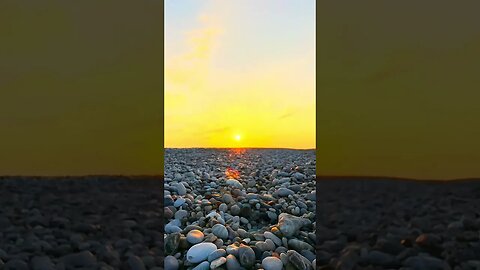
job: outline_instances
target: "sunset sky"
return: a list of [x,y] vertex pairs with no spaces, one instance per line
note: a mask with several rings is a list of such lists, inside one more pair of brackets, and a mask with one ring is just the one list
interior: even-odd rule
[[465,1],[453,4],[449,1],[322,1],[318,8],[317,93],[318,173],[325,175],[376,175],[432,179],[447,179],[467,177],[480,177],[480,74],[480,30],[479,1]]
[[296,1],[281,0],[201,1],[189,0],[183,1],[165,0],[165,7],[165,147],[262,147],[285,148],[315,148],[315,0]]

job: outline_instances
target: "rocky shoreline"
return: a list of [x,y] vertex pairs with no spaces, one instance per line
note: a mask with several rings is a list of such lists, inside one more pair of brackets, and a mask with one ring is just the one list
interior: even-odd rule
[[230,270],[253,269],[278,270],[285,269],[315,269],[315,263],[315,174],[315,150],[262,149],[166,149],[165,160],[165,193],[164,197],[165,229],[165,270],[188,269],[200,270],[213,269],[226,269]]
[[60,270],[93,269],[112,270],[116,269],[155,270],[163,269],[162,199],[162,179],[155,177],[93,176],[89,177],[0,177],[0,270]]
[[393,179],[354,179],[328,178],[318,178],[317,192],[322,195],[318,197],[317,216],[317,261],[319,269],[370,269],[443,270],[453,269],[458,270],[480,270],[480,181],[413,181]]

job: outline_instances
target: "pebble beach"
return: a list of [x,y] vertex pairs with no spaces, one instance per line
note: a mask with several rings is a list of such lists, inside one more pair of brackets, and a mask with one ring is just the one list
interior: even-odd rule
[[188,269],[200,270],[215,269],[239,270],[244,269],[263,269],[267,270],[296,269],[302,270],[315,269],[316,213],[315,150],[265,149],[165,149],[164,216],[165,220],[164,229],[165,260],[164,265],[165,270]]
[[163,236],[161,232],[162,224],[162,179],[155,177],[93,176],[89,177],[0,177],[0,270],[117,270],[159,270],[163,268]]

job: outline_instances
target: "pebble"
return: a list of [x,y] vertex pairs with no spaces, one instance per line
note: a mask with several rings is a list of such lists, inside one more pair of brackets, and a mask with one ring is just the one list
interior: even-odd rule
[[226,268],[229,270],[242,270],[243,268],[240,264],[235,256],[231,254],[229,254],[226,258]]
[[301,227],[310,223],[307,219],[299,217],[294,216],[286,213],[280,213],[279,218],[278,227],[283,234],[284,235],[288,237],[292,236],[296,234],[297,234]]
[[277,193],[278,196],[283,197],[287,197],[287,196],[295,194],[295,192],[287,188],[279,188],[276,193]]
[[210,269],[216,269],[222,265],[226,263],[226,259],[225,257],[221,257],[219,258],[218,258],[210,263]]
[[[287,150],[247,150],[245,155],[232,153],[228,150],[188,149],[183,150],[166,149],[165,158],[165,198],[171,197],[171,205],[167,206],[169,219],[166,223],[165,254],[174,256],[180,268],[191,269],[219,269],[236,270],[259,269],[283,269],[284,259],[286,269],[291,270],[296,266],[311,267],[312,253],[312,246],[315,240],[315,203],[305,198],[310,192],[315,190],[315,152],[310,150],[305,151]],[[231,177],[225,173],[228,167],[238,170],[239,174]],[[295,248],[304,248],[301,254],[286,256]],[[210,251],[197,246],[203,244],[210,244]],[[140,222],[132,230],[142,228]],[[128,253],[136,254],[133,250],[125,249]],[[187,193],[182,196],[182,185]],[[177,233],[181,236],[169,236]]]
[[164,241],[165,245],[165,250],[166,254],[174,254],[177,250],[179,246],[181,234],[177,232],[175,233],[168,234]]
[[275,257],[267,257],[262,260],[262,265],[264,269],[265,270],[282,270],[283,266],[283,264],[281,260]]
[[177,187],[177,192],[178,194],[184,196],[182,195],[186,195],[187,191],[186,188],[183,183],[179,182],[181,183],[178,183],[176,187]]
[[232,215],[237,216],[240,214],[240,210],[241,210],[239,206],[237,205],[233,205],[230,209]]
[[130,270],[144,270],[146,269],[143,261],[137,256],[130,256],[127,261],[130,268]]
[[164,269],[167,270],[178,270],[179,268],[179,264],[178,259],[173,256],[169,255],[165,257],[164,262]]
[[183,205],[186,201],[184,198],[181,197],[179,198],[174,202],[174,206],[177,207],[179,207]]
[[170,223],[165,225],[165,233],[169,234],[173,233],[177,233],[182,231],[183,230],[179,227]]
[[220,203],[219,210],[223,212],[227,212],[228,208],[227,204],[223,203],[221,205]]
[[228,231],[224,225],[220,224],[217,224],[212,227],[212,233],[218,237],[223,239],[227,239],[228,237]]
[[208,261],[211,262],[221,257],[227,256],[226,255],[227,253],[225,249],[218,249],[214,251],[215,252],[210,253],[208,257]]
[[187,255],[187,260],[192,263],[198,263],[204,261],[208,258],[208,255],[216,250],[217,250],[217,246],[215,244],[207,242],[203,242],[203,243],[196,244],[194,245],[188,250]]
[[232,179],[228,179],[226,182],[226,184],[236,188],[242,189],[243,187],[243,186],[238,180]]
[[247,246],[242,246],[238,248],[238,253],[239,261],[241,265],[247,268],[249,268],[253,266],[255,262],[255,253],[251,247]]
[[65,256],[60,259],[67,267],[89,267],[95,265],[97,261],[96,257],[89,251],[82,251],[82,252],[70,254]]
[[235,201],[232,196],[232,195],[227,193],[222,196],[223,200],[226,204],[229,204],[235,202]]
[[32,269],[35,270],[54,270],[55,268],[55,267],[51,260],[48,256],[34,256],[31,261]]
[[312,246],[305,242],[297,239],[290,239],[289,241],[288,239],[288,244],[289,248],[292,248],[297,251],[300,252],[303,250],[312,250],[313,252],[314,248]]
[[181,220],[189,216],[188,211],[181,209],[183,210],[178,210],[175,214],[175,216],[174,214],[176,220]]
[[288,258],[289,262],[293,264],[297,270],[306,270],[310,269],[311,265],[311,263],[304,257],[297,252],[293,250],[289,250],[287,253]]
[[210,269],[210,263],[207,261],[205,261],[199,264],[191,270],[206,270]]
[[187,235],[186,240],[191,244],[196,244],[202,242],[204,238],[204,233],[199,230],[194,229],[194,230],[189,231]]

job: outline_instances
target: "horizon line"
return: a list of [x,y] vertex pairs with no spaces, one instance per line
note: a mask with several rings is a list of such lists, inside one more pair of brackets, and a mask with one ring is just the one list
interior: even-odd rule
[[316,148],[303,148],[283,147],[164,147],[164,149],[275,149],[284,150],[282,149],[291,150],[316,150]]

